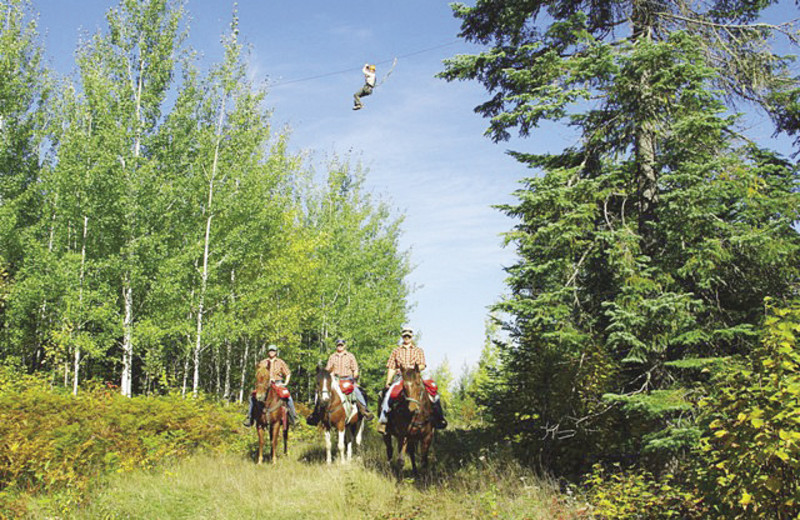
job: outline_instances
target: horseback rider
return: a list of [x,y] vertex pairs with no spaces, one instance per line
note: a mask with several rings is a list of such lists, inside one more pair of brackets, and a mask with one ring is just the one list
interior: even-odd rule
[[[393,386],[402,384],[401,368],[409,369],[418,366],[420,372],[426,368],[424,351],[413,343],[413,329],[406,327],[401,330],[402,343],[392,351],[387,362],[387,376],[377,429],[378,432],[384,434],[388,420],[389,404]],[[447,426],[438,394],[433,403],[433,412],[432,421],[435,428],[443,429]]]
[[[277,356],[278,350],[276,345],[270,344],[268,347],[268,358],[256,363],[256,369],[263,366],[266,367],[268,360],[270,365],[269,373],[270,383],[282,386],[287,386],[290,380],[291,374],[287,364]],[[254,413],[256,405],[256,396],[251,393],[249,407],[246,418],[242,424],[248,428],[254,424]],[[297,414],[291,394],[287,401],[289,413],[289,421],[291,425],[297,420]]]
[[376,69],[375,65],[365,64],[361,72],[364,74],[365,82],[361,89],[356,93],[354,95],[354,105],[353,110],[358,110],[364,107],[360,98],[363,96],[367,96],[371,95],[376,84],[376,75],[375,71]]
[[[359,378],[359,368],[355,355],[345,349],[347,349],[346,343],[344,339],[338,339],[336,342],[336,351],[329,358],[325,369],[333,375],[340,379],[352,381],[354,385],[353,393],[355,397],[359,413],[367,420],[371,420],[375,417],[368,409],[366,401],[360,387],[356,382]],[[306,420],[309,425],[314,425],[319,422],[321,410],[318,404],[312,413]]]

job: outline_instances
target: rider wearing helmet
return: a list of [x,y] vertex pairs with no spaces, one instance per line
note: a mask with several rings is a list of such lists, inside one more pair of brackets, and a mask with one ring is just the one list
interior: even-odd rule
[[[270,344],[268,347],[268,358],[256,363],[256,369],[270,361],[270,370],[269,374],[270,382],[282,386],[287,386],[290,380],[291,374],[287,364],[281,359],[277,357],[278,350],[276,345]],[[254,419],[253,415],[256,405],[256,397],[251,393],[249,408],[246,418],[242,424],[248,427],[252,426]],[[294,423],[297,418],[297,414],[291,394],[287,401],[290,423]]]
[[353,110],[358,110],[364,107],[360,98],[363,96],[367,96],[371,95],[376,84],[376,75],[375,71],[376,69],[375,65],[365,64],[362,70],[365,79],[365,83],[359,91],[354,94],[354,103]]
[[[367,404],[360,386],[356,382],[359,377],[359,368],[355,355],[345,349],[347,349],[346,343],[344,339],[338,339],[336,342],[336,352],[330,355],[325,370],[342,380],[348,380],[354,383],[354,387],[353,392],[359,412],[366,420],[372,420],[374,416],[367,408]],[[316,425],[319,421],[319,409],[316,405],[314,411],[306,420],[309,425]]]
[[[401,377],[401,368],[409,369],[418,366],[420,372],[426,368],[424,351],[413,343],[414,330],[409,327],[404,327],[401,332],[402,343],[392,351],[387,362],[387,373],[385,389],[377,429],[378,433],[385,433],[386,424],[388,420],[389,405],[391,389],[394,385],[402,384]],[[437,428],[445,428],[447,423],[444,417],[438,394],[433,403],[433,425]]]

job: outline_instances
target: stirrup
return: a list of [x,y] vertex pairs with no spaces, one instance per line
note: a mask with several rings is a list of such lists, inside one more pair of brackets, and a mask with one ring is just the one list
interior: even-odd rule
[[359,404],[357,407],[359,412],[365,420],[370,421],[374,419],[374,414],[371,413],[367,408],[362,406]]

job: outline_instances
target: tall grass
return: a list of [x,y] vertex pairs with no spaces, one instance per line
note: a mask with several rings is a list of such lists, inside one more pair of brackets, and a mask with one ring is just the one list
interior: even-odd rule
[[458,461],[451,459],[459,447],[449,444],[465,434],[461,432],[441,436],[442,446],[430,471],[413,478],[408,467],[398,478],[386,464],[383,443],[377,434],[367,434],[361,455],[350,464],[326,466],[322,440],[290,444],[290,452],[275,465],[256,466],[252,460],[253,453],[201,455],[156,470],[140,471],[111,477],[89,502],[89,506],[73,513],[79,519],[138,519],[142,518],[187,519],[231,519],[268,517],[274,519],[334,518],[371,519],[453,519],[476,518],[529,519],[564,519],[577,517],[576,506],[563,499],[552,482],[539,478],[504,455],[484,452],[462,453]]

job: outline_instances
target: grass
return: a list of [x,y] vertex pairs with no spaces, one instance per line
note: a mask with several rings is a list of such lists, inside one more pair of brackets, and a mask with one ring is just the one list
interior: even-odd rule
[[[496,445],[492,448],[471,449],[472,443],[479,444],[475,432],[447,431],[438,437],[431,470],[413,479],[408,466],[399,478],[386,464],[383,443],[377,434],[368,431],[360,458],[347,465],[325,465],[321,433],[315,441],[290,442],[289,456],[280,458],[275,466],[253,464],[253,453],[200,455],[152,470],[120,474],[107,479],[92,495],[86,506],[65,516],[78,519],[245,519],[267,517],[274,519],[334,518],[365,519],[451,519],[480,518],[523,519],[566,519],[579,517],[578,506],[559,494],[554,484],[519,466]],[[33,518],[54,518],[45,507],[31,510]]]

